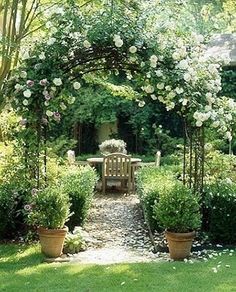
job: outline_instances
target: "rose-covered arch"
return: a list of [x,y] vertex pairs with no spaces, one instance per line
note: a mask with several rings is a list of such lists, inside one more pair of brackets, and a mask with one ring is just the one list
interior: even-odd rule
[[[145,36],[145,26],[141,26],[137,20],[129,19],[125,15],[111,18],[110,12],[104,12],[102,16],[94,16],[87,19],[79,11],[72,7],[53,15],[53,21],[47,24],[48,34],[40,40],[29,53],[25,53],[25,60],[12,76],[7,85],[7,96],[12,97],[11,102],[12,106],[22,118],[20,122],[22,128],[20,134],[19,139],[24,147],[26,167],[32,177],[36,179],[38,188],[42,174],[46,180],[46,147],[47,133],[51,123],[59,122],[63,116],[63,112],[74,100],[84,82],[84,77],[89,74],[101,72],[112,72],[116,74],[125,74],[130,83],[136,90],[136,99],[140,107],[144,106],[147,99],[163,103],[167,110],[174,110],[183,116],[185,132],[184,163],[183,180],[186,184],[187,166],[191,175],[188,181],[189,185],[197,190],[202,189],[204,173],[204,126],[210,124],[220,132],[230,141],[232,140],[231,126],[236,107],[234,100],[224,97],[220,97],[221,83],[220,73],[221,65],[211,58],[205,56],[205,47],[203,37],[192,33],[190,38],[177,36],[172,33],[161,33],[157,35]],[[187,162],[187,147],[188,143],[189,158]],[[40,170],[44,165],[44,175]]]

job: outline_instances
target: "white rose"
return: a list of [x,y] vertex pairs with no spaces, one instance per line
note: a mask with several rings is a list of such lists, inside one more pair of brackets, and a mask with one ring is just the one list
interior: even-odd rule
[[74,89],[79,90],[81,88],[81,84],[80,83],[76,81],[76,82],[73,83],[73,85]]
[[63,102],[59,104],[61,105],[60,106],[62,110],[66,110],[67,107],[66,106]]
[[212,125],[214,128],[218,128],[220,124],[221,123],[217,120],[218,121],[214,121],[212,124]]
[[153,94],[151,94],[152,101],[153,100],[157,100],[157,96]]
[[213,109],[212,108],[210,105],[206,105],[205,107],[205,111],[209,111]]
[[115,42],[115,46],[119,48],[123,46],[123,40],[121,39],[117,39]]
[[83,46],[86,48],[90,48],[91,47],[91,43],[87,40],[86,39],[83,43]]
[[21,71],[20,73],[20,77],[23,78],[27,78],[27,72],[25,71]]
[[144,91],[147,93],[153,93],[154,91],[154,87],[150,85],[148,85],[144,87]]
[[42,60],[46,59],[45,52],[43,52],[39,55],[39,59]]
[[49,110],[48,111],[47,109],[46,114],[48,117],[52,117],[53,116],[53,112]]
[[56,86],[61,86],[62,85],[62,81],[61,78],[55,78],[54,77],[53,82]]
[[178,86],[175,90],[177,94],[182,94],[184,92],[183,88],[179,87]]
[[197,127],[201,127],[203,123],[201,122],[203,121],[197,120],[196,125]]
[[207,94],[206,92],[206,96],[207,100],[212,98],[212,93],[208,92]]
[[145,66],[145,62],[142,61],[140,64],[141,67],[144,67]]
[[182,105],[185,106],[187,105],[188,101],[187,99],[183,99],[182,101]]
[[191,80],[191,75],[189,73],[185,73],[184,75],[184,79],[187,83],[188,82]]
[[51,28],[52,27],[52,23],[53,22],[47,21],[45,26],[47,27],[45,28]]
[[162,71],[160,70],[156,70],[155,72],[157,77],[162,77],[163,75]]
[[225,134],[226,138],[230,141],[232,141],[232,136],[230,132],[228,130]]
[[75,98],[76,97],[73,96],[69,97],[68,102],[69,104],[73,104],[75,102]]
[[56,39],[52,37],[53,38],[50,38],[47,42],[48,45],[53,45],[55,43]]
[[176,94],[174,91],[170,91],[168,95],[168,98],[172,99],[173,98],[177,95]]
[[139,107],[144,107],[145,103],[145,101],[140,101],[138,104]]
[[28,89],[26,89],[23,93],[24,96],[28,98],[31,96],[31,91]]
[[221,107],[219,110],[219,114],[224,114],[224,109]]
[[115,34],[113,38],[113,41],[116,42],[116,41],[121,39],[120,35]]
[[52,27],[50,30],[52,34],[54,34],[58,31],[56,27]]
[[150,62],[152,63],[156,63],[158,61],[158,57],[156,55],[152,55],[150,58]]
[[16,84],[14,88],[17,90],[20,90],[24,87],[22,85],[18,84]]
[[23,101],[23,105],[26,106],[28,105],[28,100],[24,99]]
[[175,52],[172,54],[172,58],[175,60],[179,60],[180,58],[180,56],[178,52]]
[[157,88],[161,90],[164,89],[165,85],[164,83],[158,83],[156,86]]
[[187,69],[189,65],[187,60],[182,60],[177,64],[176,68],[178,68],[182,70],[183,70]]
[[168,91],[172,90],[171,89],[171,85],[170,87],[169,85],[164,88]]
[[137,48],[135,46],[131,46],[129,49],[129,52],[133,54],[137,52]]
[[152,68],[156,68],[157,66],[157,62],[151,62],[150,65]]
[[226,115],[226,119],[229,121],[232,121],[233,118],[231,113],[229,113]]

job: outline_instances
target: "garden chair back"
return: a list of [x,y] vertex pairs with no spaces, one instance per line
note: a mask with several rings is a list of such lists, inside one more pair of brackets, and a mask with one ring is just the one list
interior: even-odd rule
[[132,181],[131,172],[131,156],[125,154],[119,153],[113,153],[108,155],[103,158],[102,177],[102,185],[103,193],[104,195],[107,187],[107,182],[109,179],[112,180],[117,180],[121,181],[121,186],[123,187],[125,182],[127,182],[127,185],[128,193],[130,193],[131,187],[131,179]]

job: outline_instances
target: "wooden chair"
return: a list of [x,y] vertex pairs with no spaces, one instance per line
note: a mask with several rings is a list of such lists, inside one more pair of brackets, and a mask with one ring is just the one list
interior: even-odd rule
[[107,181],[110,180],[117,180],[121,182],[121,186],[123,187],[126,181],[127,183],[128,194],[131,190],[131,179],[132,181],[131,172],[131,157],[127,155],[120,153],[113,153],[108,155],[103,158],[102,173],[102,187],[103,193],[104,195],[107,187]]

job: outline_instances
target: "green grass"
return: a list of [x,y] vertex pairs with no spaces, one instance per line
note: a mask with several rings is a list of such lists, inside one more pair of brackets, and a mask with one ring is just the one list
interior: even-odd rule
[[[236,291],[236,251],[231,257],[228,253],[206,262],[196,262],[192,264],[181,262],[174,262],[131,264],[124,264],[104,266],[92,265],[84,265],[77,263],[50,264],[42,263],[43,256],[40,253],[38,245],[27,246],[23,245],[0,245],[0,291],[18,292],[23,291],[82,291],[86,292],[97,291],[166,291],[179,291],[183,292],[188,291],[208,291]],[[222,262],[218,272],[214,273],[212,268],[217,266],[220,260]],[[229,269],[224,265],[230,265]]]

